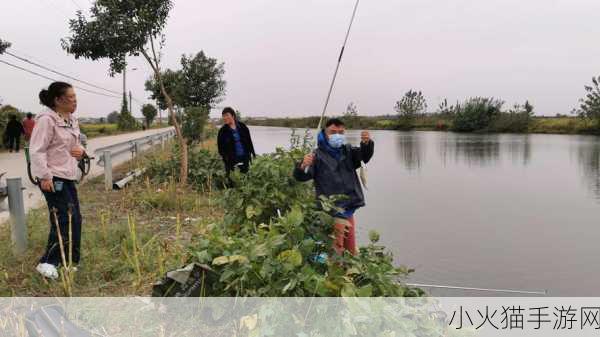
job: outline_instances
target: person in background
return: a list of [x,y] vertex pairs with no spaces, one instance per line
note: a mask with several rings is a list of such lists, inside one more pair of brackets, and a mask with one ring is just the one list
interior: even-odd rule
[[363,191],[356,170],[361,167],[361,162],[368,163],[374,154],[374,144],[367,131],[362,131],[360,147],[354,147],[347,143],[345,137],[345,125],[340,119],[332,118],[327,121],[326,126],[318,135],[318,149],[313,153],[307,154],[302,161],[296,165],[293,174],[297,181],[307,181],[314,179],[317,198],[322,195],[329,197],[336,195],[344,195],[348,198],[338,201],[335,205],[342,210],[334,216],[334,249],[336,253],[342,255],[345,249],[354,255],[358,254],[356,248],[354,212],[359,208],[365,206]]
[[25,139],[28,143],[30,141],[31,135],[33,131],[35,124],[32,113],[27,113],[26,117],[23,121],[22,124],[24,129],[24,133]]
[[218,133],[218,150],[224,162],[228,181],[231,186],[230,173],[237,167],[243,173],[247,173],[249,168],[250,161],[256,156],[249,129],[245,124],[237,120],[235,112],[231,107],[227,107],[222,110],[223,124]]
[[[42,90],[39,94],[39,99],[48,109],[37,116],[30,142],[31,169],[33,176],[39,180],[41,189],[48,205],[50,222],[50,230],[46,250],[35,269],[45,277],[52,279],[58,279],[58,267],[64,265],[59,242],[59,236],[63,243],[64,254],[67,265],[77,265],[80,260],[80,248],[82,219],[75,181],[78,177],[78,161],[86,154],[81,143],[78,121],[73,115],[77,107],[77,101],[75,91],[70,84],[62,82],[54,82],[46,90]],[[69,230],[71,230],[72,242],[69,242]],[[71,255],[73,260],[68,260]]]
[[19,152],[20,144],[20,139],[21,135],[25,132],[21,123],[17,119],[16,115],[11,115],[9,118],[9,122],[7,123],[5,132],[7,135],[9,152]]

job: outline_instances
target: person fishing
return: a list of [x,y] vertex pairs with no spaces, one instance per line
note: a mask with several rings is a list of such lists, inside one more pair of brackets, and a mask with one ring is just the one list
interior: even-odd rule
[[[49,109],[37,115],[30,142],[31,170],[34,177],[38,178],[40,188],[48,205],[50,222],[50,230],[46,250],[35,269],[46,278],[54,279],[58,278],[57,268],[65,263],[77,265],[80,260],[81,232],[82,219],[76,185],[76,181],[78,177],[78,161],[85,156],[85,150],[81,143],[78,121],[74,116],[77,106],[76,93],[70,84],[62,82],[54,82],[46,90],[42,90],[39,94],[40,102]],[[68,240],[72,236],[72,243]]]
[[345,250],[354,255],[357,254],[355,234],[355,225],[354,214],[358,208],[365,206],[364,194],[356,170],[361,167],[361,162],[368,163],[374,154],[374,142],[367,131],[361,132],[361,142],[359,147],[354,147],[347,143],[345,136],[345,125],[340,119],[332,118],[326,122],[325,127],[317,136],[317,149],[312,153],[306,155],[303,160],[296,165],[293,174],[296,180],[304,182],[314,179],[317,199],[322,195],[328,197],[336,195],[342,195],[347,197],[336,202],[336,206],[343,210],[334,214],[334,251],[341,255]]
[[17,116],[13,115],[10,115],[8,124],[7,122],[5,133],[7,134],[9,152],[19,152],[20,144],[20,139],[21,135],[25,133],[25,131],[22,124],[17,120]]
[[249,163],[256,155],[250,133],[248,128],[243,122],[237,120],[235,112],[231,107],[225,107],[222,112],[223,124],[218,133],[218,151],[224,161],[228,183],[232,185],[230,174],[236,167],[243,173],[247,173],[249,169]]

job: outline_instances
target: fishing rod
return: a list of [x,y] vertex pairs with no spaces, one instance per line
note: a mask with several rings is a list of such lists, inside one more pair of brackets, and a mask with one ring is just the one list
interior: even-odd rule
[[359,4],[360,0],[357,0],[355,4],[349,26],[345,36],[344,42],[340,51],[337,63],[333,76],[325,102],[323,110],[320,119],[317,130],[321,130],[323,120],[330,100],[331,96],[337,77],[343,56],[350,34],[351,30],[356,14]]
[[[350,35],[351,29],[355,19],[360,0],[357,0],[355,4],[348,28],[345,37],[343,44],[341,48],[336,67],[331,81],[322,112],[317,128],[317,132],[320,132],[322,125],[333,90],[341,64],[344,52]],[[317,147],[318,141],[318,136],[315,139],[315,148]],[[309,172],[308,171],[309,167],[305,167],[305,173]]]
[[534,291],[524,290],[502,289],[484,288],[466,287],[458,286],[440,285],[424,284],[410,283],[405,284],[412,287],[436,288],[441,289],[466,290],[479,291],[484,292],[507,293],[519,294],[540,295],[548,295],[548,290]]

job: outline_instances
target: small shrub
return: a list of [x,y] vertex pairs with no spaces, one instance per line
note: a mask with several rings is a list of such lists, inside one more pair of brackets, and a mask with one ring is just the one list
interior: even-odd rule
[[[203,286],[204,296],[259,296],[263,297],[280,296],[420,296],[424,294],[421,290],[404,286],[399,279],[408,275],[412,270],[394,266],[392,255],[382,246],[377,245],[377,235],[373,234],[371,244],[361,248],[357,257],[346,253],[342,256],[334,255],[331,250],[332,244],[333,218],[335,198],[321,198],[316,202],[312,184],[296,182],[292,175],[293,166],[306,153],[300,148],[294,148],[290,151],[278,149],[275,153],[259,157],[254,161],[248,174],[234,174],[235,188],[226,190],[220,199],[225,211],[224,223],[211,225],[206,236],[190,248],[192,254],[191,261],[210,265],[213,271]],[[317,259],[325,253],[330,255],[326,261]]]
[[[189,152],[188,175],[188,181],[197,191],[207,191],[215,189],[220,189],[225,186],[226,180],[224,165],[219,155],[206,149],[192,148]],[[168,182],[178,176],[180,166],[178,146],[174,145],[173,150],[166,158],[164,154],[150,157],[147,163],[147,167],[146,176],[150,177],[153,181],[161,183]]]
[[475,97],[469,99],[463,104],[456,108],[455,118],[453,124],[453,131],[464,132],[482,131],[489,127],[493,119],[500,114],[501,108],[504,103],[503,101],[492,98]]

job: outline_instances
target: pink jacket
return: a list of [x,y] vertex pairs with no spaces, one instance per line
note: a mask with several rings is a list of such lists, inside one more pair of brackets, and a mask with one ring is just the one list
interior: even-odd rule
[[59,114],[51,110],[43,112],[36,117],[36,122],[30,140],[29,147],[31,162],[31,170],[33,176],[41,179],[52,179],[52,177],[57,177],[70,180],[77,180],[79,176],[77,164],[77,159],[71,156],[70,151],[76,147],[82,147],[80,140],[80,131],[78,121],[72,114],[70,117],[70,125],[61,118]]

